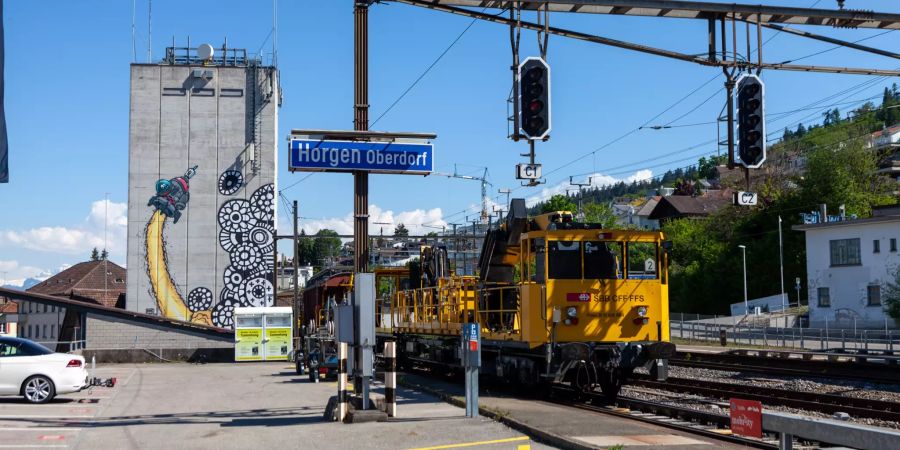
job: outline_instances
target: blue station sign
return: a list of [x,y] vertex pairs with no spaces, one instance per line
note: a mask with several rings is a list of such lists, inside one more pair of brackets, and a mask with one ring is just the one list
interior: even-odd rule
[[433,144],[415,143],[341,141],[331,140],[300,139],[290,139],[289,167],[290,171],[322,171],[339,172],[366,171],[376,173],[415,174],[424,175],[433,172]]

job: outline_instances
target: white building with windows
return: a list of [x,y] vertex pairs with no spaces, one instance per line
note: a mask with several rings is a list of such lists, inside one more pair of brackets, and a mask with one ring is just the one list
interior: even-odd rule
[[807,279],[810,326],[835,328],[896,328],[899,323],[885,314],[882,302],[882,292],[887,283],[892,282],[900,264],[900,253],[897,248],[900,237],[900,206],[876,210],[871,218],[841,220],[833,216],[828,221],[794,226],[794,230],[805,231],[806,237]]

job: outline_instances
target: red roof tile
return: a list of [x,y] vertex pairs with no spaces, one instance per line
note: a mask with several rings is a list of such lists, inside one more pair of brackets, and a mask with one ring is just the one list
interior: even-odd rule
[[69,297],[75,299],[94,302],[109,307],[115,307],[120,297],[125,294],[126,288],[125,282],[126,270],[120,266],[110,261],[99,260],[79,263],[40,283],[28,289],[27,291],[40,294]]

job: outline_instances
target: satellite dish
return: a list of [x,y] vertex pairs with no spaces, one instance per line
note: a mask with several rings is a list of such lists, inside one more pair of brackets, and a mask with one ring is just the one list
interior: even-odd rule
[[201,60],[208,61],[212,59],[214,55],[214,48],[209,44],[204,43],[197,47],[197,55]]

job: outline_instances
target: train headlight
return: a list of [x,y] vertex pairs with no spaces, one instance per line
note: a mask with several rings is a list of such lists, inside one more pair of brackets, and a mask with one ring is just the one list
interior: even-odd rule
[[569,318],[575,318],[577,315],[577,308],[575,307],[569,307],[568,309],[567,307],[566,313]]
[[637,313],[639,317],[645,317],[647,314],[647,307],[645,306],[639,306],[637,309]]

